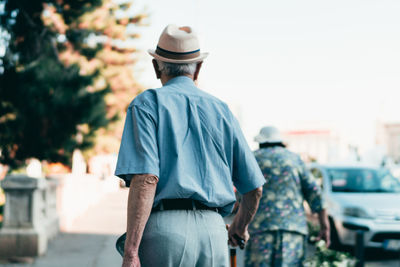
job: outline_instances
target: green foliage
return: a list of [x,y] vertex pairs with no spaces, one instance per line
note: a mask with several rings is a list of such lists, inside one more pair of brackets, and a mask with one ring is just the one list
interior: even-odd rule
[[23,166],[26,159],[33,157],[51,162],[59,162],[68,163],[74,148],[88,149],[96,142],[100,148],[96,152],[114,152],[118,139],[121,135],[120,128],[113,124],[108,131],[103,130],[105,126],[116,120],[139,90],[132,73],[132,67],[135,62],[132,55],[136,50],[132,45],[132,40],[139,36],[132,29],[133,25],[140,26],[144,15],[127,11],[132,10],[131,3],[118,3],[108,0],[0,0],[0,5],[4,10],[0,12],[0,45],[6,46],[6,53],[0,57],[0,163],[8,164],[13,169]]
[[[348,253],[343,252],[329,249],[326,246],[325,241],[321,240],[313,244],[314,246],[315,252],[307,258],[304,262],[304,266],[307,267],[354,267],[356,262],[354,258]],[[307,224],[310,238],[309,239],[314,243],[319,233],[320,229],[319,225],[308,220]]]
[[79,18],[86,13],[91,11],[102,4],[102,0],[93,0],[89,1],[85,0],[86,1],[80,0],[66,0],[62,1],[51,1],[59,3],[58,8],[58,10],[62,15],[64,19],[66,24],[70,24],[76,21],[77,18]]
[[[22,71],[15,71],[15,69],[6,69],[2,76],[2,84],[6,85],[0,92],[1,105],[0,112],[2,119],[0,126],[0,142],[2,146],[1,162],[14,167],[23,164],[25,159],[32,157],[44,160],[67,163],[74,149],[90,147],[95,130],[107,125],[108,121],[105,116],[106,112],[104,98],[107,89],[90,93],[86,88],[91,83],[94,76],[83,76],[79,74],[79,67],[75,65],[66,67],[53,58],[44,58],[36,62],[35,67],[26,69]],[[78,132],[77,125],[86,125],[90,126],[84,131]],[[83,137],[81,143],[77,137],[79,132]]]
[[[104,153],[115,153],[118,151],[123,123],[122,119],[127,107],[134,97],[141,89],[137,83],[133,72],[133,68],[136,61],[134,55],[137,51],[135,44],[135,39],[139,38],[136,28],[143,27],[146,16],[133,7],[131,2],[125,1],[126,2],[107,0],[103,0],[100,6],[90,12],[85,13],[76,23],[68,24],[68,28],[66,32],[67,39],[71,42],[73,49],[70,47],[63,51],[62,57],[71,62],[79,62],[83,70],[90,72],[94,67],[98,70],[100,75],[96,82],[95,87],[103,84],[107,84],[113,92],[106,97],[107,111],[107,118],[116,118],[115,123],[110,124],[108,128],[99,130],[96,135],[96,146],[91,150],[84,153],[87,156]],[[79,56],[73,52],[79,50]]]
[[[72,42],[66,41],[57,41],[60,36],[65,29],[63,22],[78,23],[79,17],[101,4],[100,0],[87,1],[73,0],[20,0],[4,1],[0,1],[5,5],[4,11],[0,16],[0,27],[7,32],[9,36],[2,35],[2,43],[7,45],[5,55],[1,57],[2,69],[0,76],[0,162],[8,165],[13,168],[23,165],[26,159],[33,157],[46,161],[69,163],[73,150],[77,148],[86,149],[92,146],[96,130],[107,125],[110,120],[106,115],[107,110],[104,98],[109,89],[107,85],[102,88],[93,88],[93,84],[99,75],[99,70],[94,69],[90,72],[83,72],[79,64],[66,64],[59,59],[60,50],[69,43],[75,43],[82,42],[82,38],[71,35]],[[56,15],[58,19],[56,26],[47,24],[43,17],[49,14],[51,10],[59,10]],[[89,33],[85,32],[84,37]]]
[[322,240],[316,243],[316,249],[315,253],[304,262],[304,267],[354,267],[356,262],[354,258],[350,254],[343,252],[332,250],[327,248],[325,242]]
[[8,52],[19,58],[13,63],[22,64],[28,64],[35,60],[40,56],[47,56],[42,53],[43,48],[49,44],[54,44],[55,38],[59,32],[54,28],[50,28],[45,25],[42,18],[43,13],[48,6],[52,6],[56,9],[65,21],[77,23],[82,15],[92,10],[101,4],[101,0],[82,1],[80,0],[1,0],[0,3],[5,5],[4,12],[0,16],[0,26],[12,36],[8,46]]

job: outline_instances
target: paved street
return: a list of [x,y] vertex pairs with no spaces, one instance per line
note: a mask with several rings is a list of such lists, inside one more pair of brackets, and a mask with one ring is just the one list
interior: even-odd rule
[[0,267],[106,267],[121,266],[122,260],[114,247],[116,239],[125,231],[126,223],[126,201],[128,194],[128,190],[124,189],[116,193],[110,193],[96,205],[91,207],[84,215],[76,220],[68,233],[61,233],[53,240],[49,244],[49,248],[46,255],[38,258],[32,263],[0,263]]
[[[61,233],[53,240],[49,244],[49,248],[46,254],[30,263],[10,263],[0,262],[0,267],[108,267],[121,266],[122,259],[116,251],[114,247],[115,242],[119,235],[125,231],[126,223],[126,201],[128,194],[128,189],[122,189],[115,193],[110,193],[97,204],[88,209],[86,213],[75,221],[71,229],[68,233]],[[374,250],[366,250],[367,260],[366,267],[400,267],[400,255],[393,253],[385,253]],[[243,256],[243,252],[238,250],[238,267],[242,267]]]
[[367,249],[365,252],[365,256],[366,262],[365,266],[368,267],[400,267],[400,252],[390,252],[373,249]]

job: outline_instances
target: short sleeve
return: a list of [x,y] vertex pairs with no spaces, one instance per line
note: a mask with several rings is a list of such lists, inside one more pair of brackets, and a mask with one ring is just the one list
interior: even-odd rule
[[155,175],[159,178],[159,160],[157,139],[156,132],[156,122],[154,116],[149,112],[139,106],[131,105],[128,109],[119,152],[115,175],[125,180],[128,187],[130,184],[130,180],[133,174],[142,174],[146,173]]
[[238,191],[242,194],[244,194],[264,185],[265,181],[254,155],[250,149],[246,141],[240,128],[239,124],[235,118],[233,118],[233,137],[232,174],[233,182]]

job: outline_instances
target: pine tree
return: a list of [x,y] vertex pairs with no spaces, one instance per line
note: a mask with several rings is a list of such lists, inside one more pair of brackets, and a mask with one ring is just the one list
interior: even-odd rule
[[[134,81],[130,66],[135,62],[126,55],[135,51],[123,41],[118,44],[117,39],[124,40],[137,37],[127,34],[126,24],[140,24],[143,16],[114,16],[118,9],[130,7],[123,4],[117,5],[110,1],[94,0],[90,1],[74,0],[3,0],[4,9],[0,16],[0,26],[3,30],[2,42],[6,47],[6,53],[1,57],[0,76],[0,161],[13,167],[22,165],[27,158],[33,157],[46,161],[68,163],[75,148],[86,149],[93,145],[98,131],[117,119],[120,111],[127,107],[127,91],[133,97],[138,87]],[[115,93],[107,94],[112,89]]]
[[91,153],[109,153],[117,151],[122,133],[123,123],[121,114],[125,112],[128,105],[137,93],[141,91],[140,85],[138,85],[133,74],[133,66],[136,61],[134,56],[136,51],[134,41],[139,35],[134,29],[144,26],[146,15],[135,10],[130,2],[120,2],[118,4],[110,0],[103,0],[101,5],[97,8],[90,12],[85,13],[80,19],[78,24],[73,24],[69,25],[70,29],[73,28],[76,32],[80,31],[91,32],[92,36],[91,46],[96,52],[96,56],[91,58],[91,50],[87,51],[83,50],[90,48],[89,44],[81,50],[81,54],[74,54],[74,49],[68,49],[62,53],[61,58],[70,61],[79,62],[83,69],[90,71],[91,67],[100,70],[100,76],[96,83],[97,86],[109,85],[113,93],[106,96],[108,118],[115,119],[113,124],[110,124],[107,129],[101,129],[97,132],[95,149]]

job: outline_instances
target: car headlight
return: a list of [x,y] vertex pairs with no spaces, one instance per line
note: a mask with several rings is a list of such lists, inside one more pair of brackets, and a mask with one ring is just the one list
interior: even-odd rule
[[343,213],[344,215],[352,217],[362,218],[373,219],[373,216],[366,211],[365,209],[358,207],[346,207],[348,208],[344,208]]

